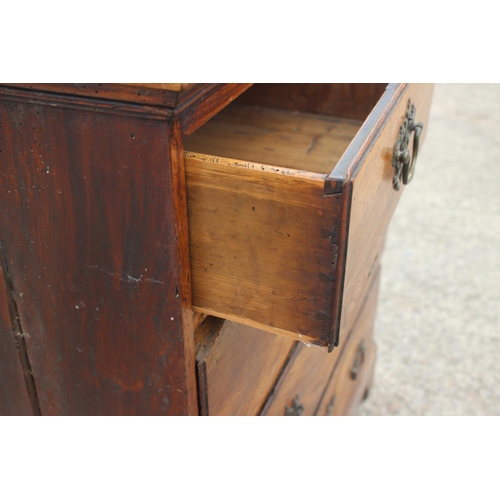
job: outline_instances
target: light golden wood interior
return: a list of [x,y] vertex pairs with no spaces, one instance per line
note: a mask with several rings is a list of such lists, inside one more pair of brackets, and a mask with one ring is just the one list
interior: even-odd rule
[[122,83],[122,85],[131,86],[135,87],[142,88],[157,90],[165,90],[179,92],[187,89],[198,84],[176,83]]
[[199,312],[228,319],[298,339],[312,341],[316,338],[316,310],[326,310],[330,282],[318,279],[318,273],[330,273],[331,263],[320,228],[330,228],[339,215],[339,208],[324,201],[324,183],[318,174],[291,170],[289,175],[275,172],[269,167],[195,153],[186,153],[185,158],[191,265],[193,308]]
[[185,143],[185,151],[243,160],[328,175],[332,170],[362,125],[362,120],[343,119],[322,115],[255,106],[242,105],[235,103],[226,108],[188,138]]

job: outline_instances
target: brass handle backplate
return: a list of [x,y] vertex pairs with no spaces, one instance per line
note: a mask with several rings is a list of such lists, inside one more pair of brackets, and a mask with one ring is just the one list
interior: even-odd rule
[[[415,170],[416,162],[418,156],[419,142],[420,135],[423,128],[423,122],[415,123],[415,118],[416,110],[415,105],[411,103],[411,99],[409,99],[407,109],[405,121],[401,126],[397,140],[394,147],[394,151],[392,160],[392,164],[395,169],[393,181],[393,185],[396,190],[400,189],[401,180],[405,184],[409,184],[413,178]],[[414,132],[413,149],[413,153],[411,156],[408,148],[411,134]]]
[[304,405],[300,402],[300,396],[298,393],[297,395],[294,399],[291,407],[286,406],[284,415],[287,416],[301,416],[304,409]]
[[357,377],[365,360],[366,347],[363,341],[359,344],[353,364],[351,368],[350,375],[352,380],[356,380]]
[[326,409],[325,416],[330,416],[332,415],[336,399],[336,395],[333,395],[328,404]]

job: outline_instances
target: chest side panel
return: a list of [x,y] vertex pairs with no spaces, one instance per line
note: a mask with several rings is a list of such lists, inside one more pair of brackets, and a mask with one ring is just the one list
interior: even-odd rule
[[0,207],[0,235],[11,276],[12,286],[42,414],[183,414],[191,412],[196,400],[192,391],[194,372],[187,371],[180,290],[180,257],[172,183],[170,125],[163,121],[81,109],[36,104],[33,100],[0,101],[1,154]]
[[0,416],[12,415],[23,416],[32,415],[32,409],[25,381],[25,376],[18,350],[19,337],[15,327],[15,306],[11,297],[11,289],[8,274],[5,268],[5,263],[2,252],[2,248],[0,246]]

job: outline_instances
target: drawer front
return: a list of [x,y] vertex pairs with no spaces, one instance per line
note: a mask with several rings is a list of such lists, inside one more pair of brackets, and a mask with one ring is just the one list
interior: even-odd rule
[[326,349],[298,343],[296,351],[286,367],[263,410],[261,415],[272,416],[282,416],[286,415],[309,416],[314,415],[330,375],[340,354],[340,349],[329,354]]
[[262,415],[293,415],[310,416],[322,411],[326,401],[326,407],[335,395],[337,402],[335,408],[346,410],[355,409],[360,400],[358,387],[365,387],[374,364],[375,346],[372,339],[373,324],[376,307],[380,273],[378,268],[372,278],[369,292],[360,315],[353,331],[348,335],[348,339],[342,349],[336,349],[330,354],[324,349],[299,344],[296,354],[289,362],[263,410]]
[[[341,314],[340,335],[349,332],[355,319],[358,315],[362,300],[365,296],[370,280],[370,275],[380,257],[387,229],[405,186],[402,185],[399,191],[394,189],[393,182],[394,170],[392,163],[394,144],[406,115],[408,101],[414,102],[416,109],[416,120],[425,124],[419,141],[421,145],[428,130],[428,125],[433,86],[426,84],[410,84],[394,97],[395,103],[391,113],[386,117],[382,114],[380,127],[374,126],[367,120],[367,137],[362,145],[358,145],[355,140],[345,155],[349,168],[347,174],[351,191],[350,195],[349,222]],[[378,129],[378,135],[369,140],[370,131]],[[410,140],[410,149],[414,145]]]
[[197,344],[197,365],[200,406],[200,415],[257,415],[261,409],[288,357],[292,348],[296,343],[291,339],[243,325],[213,318],[209,318],[196,329],[195,339]]
[[425,123],[420,143],[425,137],[433,85],[400,84],[389,87],[364,123],[349,119],[278,109],[232,105],[192,135],[186,143],[185,163],[186,167],[193,297],[193,306],[198,311],[333,349],[352,328],[378,260],[387,227],[403,190],[396,191],[393,186],[392,152],[410,99],[417,107],[416,119]]
[[327,416],[348,416],[355,415],[359,405],[368,395],[368,391],[372,384],[376,357],[376,345],[372,342],[364,342],[363,340],[356,344],[349,343],[350,350],[346,353],[346,357],[341,360],[341,363],[327,391],[328,395],[323,400],[318,411],[318,415]]
[[368,296],[365,301],[353,331],[350,335],[342,349],[342,353],[321,400],[317,410],[317,415],[350,415],[355,414],[358,405],[366,395],[372,382],[376,355],[376,346],[373,340],[373,327],[377,303],[379,280],[379,271],[374,282],[371,286]]

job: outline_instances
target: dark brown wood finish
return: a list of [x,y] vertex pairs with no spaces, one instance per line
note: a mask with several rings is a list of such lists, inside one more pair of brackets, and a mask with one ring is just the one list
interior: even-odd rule
[[62,105],[79,109],[83,108],[97,112],[109,110],[115,113],[146,116],[151,119],[181,120],[183,135],[189,135],[248,88],[252,84],[167,84],[172,88],[161,88],[163,84],[148,84],[142,87],[137,87],[132,84],[1,84],[2,93],[14,100],[24,98],[35,104]]
[[339,117],[364,120],[371,111],[383,93],[387,85],[382,83],[355,84],[351,83],[326,83],[298,84],[290,83],[284,84],[275,83],[271,84],[255,84],[239,98],[237,102],[304,112],[315,113]]
[[17,309],[12,296],[12,287],[5,264],[1,245],[0,248],[0,416],[27,416],[38,412],[36,400],[31,403],[28,391],[28,383],[34,390],[33,379],[29,372],[29,366],[22,368],[21,357],[26,358],[26,352],[20,353],[20,350],[24,348],[24,342],[23,333],[18,322]]
[[211,415],[257,415],[262,407],[288,357],[291,350],[296,343],[290,339],[247,326],[210,317],[196,330],[197,350],[197,361],[199,382],[201,413]]
[[[376,350],[371,337],[376,300],[371,284],[378,268],[386,229],[402,191],[392,189],[392,149],[410,97],[417,107],[417,121],[424,121],[424,140],[433,86],[418,84],[382,84],[244,84],[6,84],[0,88],[0,239],[2,250],[0,276],[0,377],[0,414],[87,415],[182,415],[205,414],[228,415],[283,414],[299,393],[304,415],[353,412],[372,376]],[[367,348],[360,376],[351,384],[348,379],[362,336]],[[332,353],[293,341],[300,340],[333,348],[342,337],[341,347]],[[188,149],[197,139],[201,149]],[[238,322],[219,320],[210,314]]]
[[17,83],[15,84],[5,84],[10,87],[28,89],[35,92],[46,92],[76,96],[89,97],[99,99],[106,99],[134,103],[141,105],[151,105],[172,108],[190,98],[198,92],[202,92],[215,84],[136,84],[96,83],[82,83],[78,84],[62,83],[55,84],[45,83]]
[[190,135],[252,85],[250,84],[221,84],[200,95],[195,106],[193,106],[191,101],[187,101],[174,110],[174,119],[180,119],[184,136]]
[[152,120],[171,120],[172,114],[172,109],[156,106],[141,105],[122,101],[116,101],[97,98],[99,99],[83,96],[69,96],[63,93],[43,92],[39,91],[35,92],[29,89],[9,87],[1,84],[0,91],[3,100],[14,102],[25,101],[35,105],[62,106],[69,109],[84,110],[99,113],[106,112],[146,118]]
[[19,99],[0,102],[1,153],[0,238],[4,243],[4,251],[35,380],[42,414],[79,415],[100,414],[192,414],[197,412],[194,363],[188,364],[187,353],[195,347],[190,343],[183,309],[188,279],[183,268],[187,256],[180,257],[178,243],[185,238],[182,202],[173,199],[183,187],[172,185],[173,172],[179,173],[179,164],[171,161],[177,136],[167,122],[81,109],[38,105]]

